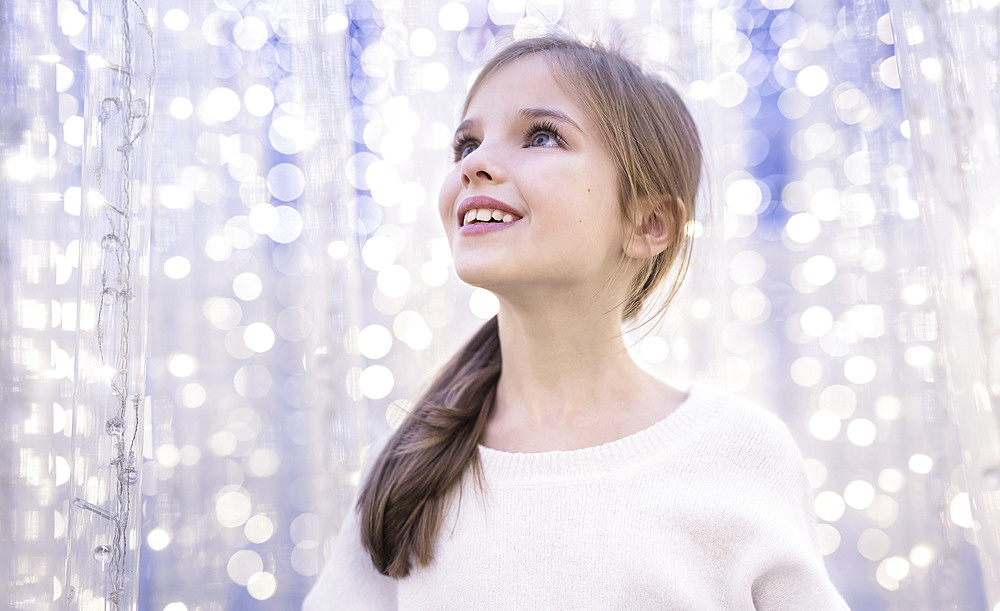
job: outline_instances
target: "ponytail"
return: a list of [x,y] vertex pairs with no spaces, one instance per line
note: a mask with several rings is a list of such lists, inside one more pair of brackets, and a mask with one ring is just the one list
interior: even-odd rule
[[467,468],[471,466],[474,476],[481,481],[478,445],[495,400],[495,392],[501,369],[501,357],[497,321],[496,316],[484,325],[445,366],[390,439],[376,460],[364,485],[357,504],[362,542],[378,572],[397,579],[408,576],[414,559],[423,567],[430,563],[441,526],[449,507],[451,497]]

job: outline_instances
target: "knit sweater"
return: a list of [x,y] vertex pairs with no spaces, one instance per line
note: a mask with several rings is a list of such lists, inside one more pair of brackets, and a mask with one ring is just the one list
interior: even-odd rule
[[816,545],[812,497],[798,449],[784,424],[776,417],[729,394],[695,384],[684,403],[663,420],[632,435],[599,446],[567,451],[512,453],[479,447],[486,485],[480,490],[471,475],[465,478],[444,523],[431,565],[415,567],[408,577],[397,581],[377,573],[361,544],[356,512],[351,510],[322,573],[302,609],[534,609],[809,610],[848,609],[828,577]]

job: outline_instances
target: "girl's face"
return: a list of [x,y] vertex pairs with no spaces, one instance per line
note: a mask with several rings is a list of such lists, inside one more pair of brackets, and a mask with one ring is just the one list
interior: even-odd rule
[[454,139],[455,167],[446,177],[439,196],[439,210],[453,252],[457,273],[465,282],[495,291],[501,298],[528,291],[565,291],[588,298],[608,289],[608,279],[616,276],[627,237],[617,199],[617,168],[592,118],[561,86],[542,55],[534,53],[494,72],[472,97]]

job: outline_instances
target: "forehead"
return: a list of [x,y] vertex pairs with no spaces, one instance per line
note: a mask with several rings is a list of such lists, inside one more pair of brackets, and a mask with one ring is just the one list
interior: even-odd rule
[[518,59],[497,69],[478,84],[468,97],[463,118],[474,118],[480,113],[490,113],[507,108],[542,106],[558,108],[580,120],[586,120],[584,109],[577,102],[575,98],[563,84],[564,78],[562,74],[552,67],[552,63],[538,52]]

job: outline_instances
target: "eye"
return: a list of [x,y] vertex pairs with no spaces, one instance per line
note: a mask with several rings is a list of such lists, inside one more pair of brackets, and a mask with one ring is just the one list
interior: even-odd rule
[[553,124],[546,122],[532,124],[525,133],[526,142],[528,147],[549,148],[563,146],[563,140]]
[[460,149],[458,153],[461,159],[465,157],[476,149],[477,147],[474,143],[469,143],[464,145]]
[[466,137],[456,138],[454,146],[453,144],[454,160],[456,162],[461,161],[478,147],[478,142],[472,138]]
[[530,146],[539,147],[556,146],[557,144],[553,135],[543,131],[533,134],[530,144]]

